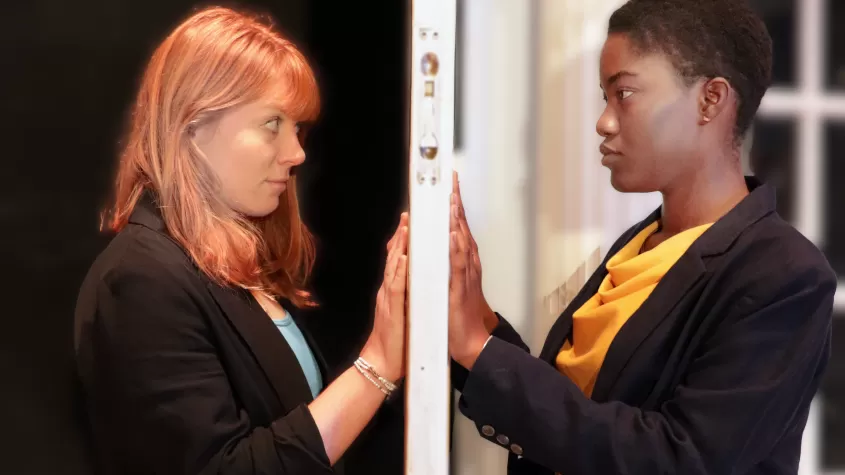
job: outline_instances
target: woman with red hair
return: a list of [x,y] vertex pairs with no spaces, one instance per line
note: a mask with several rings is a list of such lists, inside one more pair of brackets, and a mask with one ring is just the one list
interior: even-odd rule
[[404,214],[390,243],[383,283],[378,293],[373,332],[354,366],[325,386],[325,368],[308,335],[297,326],[296,309],[314,304],[304,288],[314,257],[313,242],[299,215],[294,171],[304,160],[299,123],[315,119],[320,104],[314,75],[299,50],[264,21],[229,9],[209,8],[194,14],[175,29],[156,50],[147,67],[133,111],[129,136],[118,167],[115,202],[104,223],[118,234],[97,259],[81,287],[75,317],[75,345],[78,370],[85,392],[99,469],[104,473],[143,474],[295,474],[334,473],[336,462],[371,419],[404,373],[405,290],[407,271],[407,218]]

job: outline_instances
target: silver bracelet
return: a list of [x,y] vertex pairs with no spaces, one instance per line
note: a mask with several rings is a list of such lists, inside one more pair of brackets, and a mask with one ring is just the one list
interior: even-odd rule
[[391,399],[398,386],[384,378],[363,358],[359,357],[355,362],[354,366],[360,373],[384,393],[387,399]]
[[392,392],[385,387],[380,384],[374,377],[369,374],[369,372],[362,368],[356,361],[355,368],[367,379],[377,387],[380,391],[384,393],[386,397],[391,397]]
[[380,382],[386,388],[391,392],[395,391],[397,389],[397,385],[383,377],[376,371],[374,367],[363,358],[359,357],[354,364],[361,370],[366,371],[369,373]]

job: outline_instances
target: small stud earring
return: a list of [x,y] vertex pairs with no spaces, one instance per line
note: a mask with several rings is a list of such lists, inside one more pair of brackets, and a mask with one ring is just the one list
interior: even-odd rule
[[702,118],[703,122],[708,123],[710,120],[711,119],[707,116],[702,116]]

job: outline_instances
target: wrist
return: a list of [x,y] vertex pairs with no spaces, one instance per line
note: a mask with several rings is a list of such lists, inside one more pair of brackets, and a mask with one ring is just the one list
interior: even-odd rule
[[497,314],[488,306],[484,317],[484,321],[485,327],[488,333],[492,334],[499,324],[499,318]]
[[471,370],[489,340],[492,336],[487,332],[478,332],[467,338],[466,338],[464,343],[458,349],[453,357],[455,361],[467,370]]
[[401,369],[397,368],[390,364],[381,352],[376,351],[373,349],[366,347],[361,352],[359,356],[372,366],[372,368],[376,371],[383,377],[393,383],[396,383],[401,377]]

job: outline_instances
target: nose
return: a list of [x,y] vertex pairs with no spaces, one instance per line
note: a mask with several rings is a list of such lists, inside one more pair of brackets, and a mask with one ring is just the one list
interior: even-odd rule
[[284,147],[279,155],[279,161],[291,167],[300,165],[306,160],[306,154],[298,139],[294,138],[288,147]]
[[599,135],[605,138],[615,135],[619,133],[619,121],[612,109],[607,105],[596,123],[596,130]]
[[290,161],[293,166],[297,166],[303,163],[306,159],[306,155],[304,149],[297,143],[296,149]]

